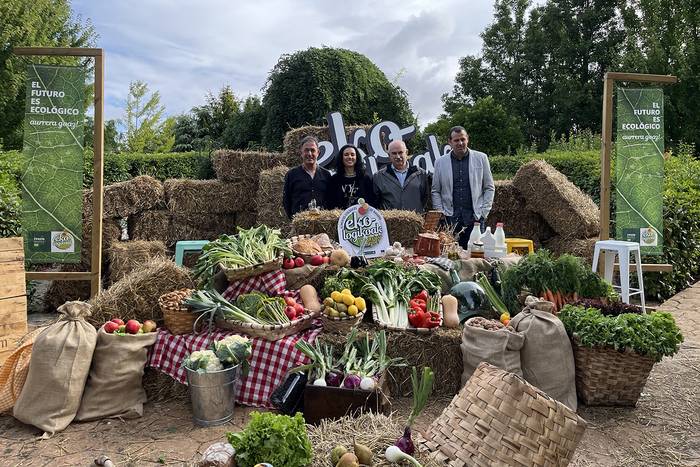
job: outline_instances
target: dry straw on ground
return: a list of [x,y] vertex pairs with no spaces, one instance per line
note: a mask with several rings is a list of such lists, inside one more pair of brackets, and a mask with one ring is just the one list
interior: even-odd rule
[[[374,453],[372,466],[384,466],[397,465],[387,461],[384,454],[387,447],[394,444],[403,433],[405,421],[392,416],[387,416],[380,414],[367,413],[357,417],[346,416],[337,420],[323,420],[316,426],[308,426],[308,435],[314,452],[312,466],[317,467],[327,467],[331,465],[331,452],[337,445],[341,445],[352,452],[354,441],[367,447]],[[423,453],[417,452],[414,456],[425,467],[439,465],[429,459]]]
[[283,207],[283,193],[284,179],[286,174],[289,169],[285,166],[281,166],[266,170],[260,172],[259,186],[256,198],[257,220],[260,224],[265,224],[271,227],[278,228],[286,235],[291,234],[291,222],[287,217]]
[[520,167],[513,180],[513,184],[524,198],[528,208],[542,215],[555,232],[566,238],[589,238],[598,234],[600,230],[598,208],[591,198],[583,192],[552,166],[544,161],[539,160],[530,162]]
[[589,266],[592,264],[593,255],[595,244],[599,239],[598,237],[594,237],[586,239],[569,239],[559,236],[555,236],[546,243],[545,247],[551,251],[556,257],[566,253],[583,258]]
[[[284,162],[287,166],[292,167],[300,164],[301,160],[299,150],[299,144],[302,139],[307,136],[314,136],[321,141],[330,141],[329,126],[305,126],[300,128],[292,129],[286,133],[283,142],[283,152]],[[363,129],[368,133],[372,125],[346,125],[346,138],[349,138],[350,134],[357,129]]]
[[168,375],[154,368],[146,368],[144,372],[142,383],[149,402],[158,402],[183,401],[189,399],[189,393],[187,385],[178,382]]
[[243,182],[224,182],[213,180],[168,179],[164,183],[166,206],[174,214],[183,215],[207,213],[212,214],[225,214],[253,209],[255,204],[251,193],[247,191],[247,184]]
[[176,265],[173,261],[155,258],[125,276],[92,300],[92,316],[88,319],[92,324],[100,325],[115,316],[120,317],[125,320],[130,319],[144,320],[149,319],[162,323],[162,313],[158,304],[158,299],[162,294],[179,289],[195,287],[189,271]]
[[109,271],[110,283],[114,283],[124,277],[125,275],[154,258],[167,258],[167,251],[165,245],[162,241],[152,241],[135,240],[131,241],[114,243],[107,252],[110,266]]
[[[439,396],[452,396],[459,391],[463,369],[462,356],[460,349],[461,337],[461,330],[441,328],[427,335],[421,335],[407,332],[393,331],[387,331],[387,346],[389,357],[402,357],[408,362],[408,367],[402,368],[395,368],[391,369],[390,390],[392,396],[406,396],[412,394],[412,388],[410,378],[411,366],[421,367],[428,366],[432,368],[435,374],[434,395]],[[336,350],[342,352],[347,336],[327,333],[323,333],[318,337],[323,342],[332,344]],[[376,325],[368,323],[360,323],[358,335],[363,339],[367,332],[373,337],[379,330]]]
[[503,222],[507,237],[531,239],[539,247],[544,242],[556,235],[544,218],[527,208],[525,200],[510,180],[495,181],[495,193],[493,206],[486,223],[495,231],[497,222]]
[[150,240],[148,241],[158,240],[162,241],[169,246],[175,243],[170,235],[171,229],[172,216],[168,210],[154,210],[152,211],[145,211],[129,217],[128,222],[128,231],[130,239],[139,240]]
[[164,191],[162,183],[154,178],[145,175],[138,176],[127,181],[121,182],[106,186],[104,190],[103,209],[103,217],[118,217],[122,218],[142,211],[156,208],[162,205],[164,200]]

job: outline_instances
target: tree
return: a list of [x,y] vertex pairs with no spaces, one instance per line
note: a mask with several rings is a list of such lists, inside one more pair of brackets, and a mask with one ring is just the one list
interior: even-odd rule
[[195,118],[190,114],[183,114],[175,117],[174,134],[174,142],[173,151],[178,152],[199,151],[203,148],[198,147],[196,139],[197,131],[197,126]]
[[223,140],[224,147],[235,149],[259,149],[262,144],[262,129],[266,120],[266,113],[259,96],[249,96],[246,100],[240,112],[233,117],[224,131]]
[[404,91],[389,81],[381,70],[365,56],[349,50],[324,47],[313,48],[282,56],[270,73],[264,91],[263,103],[266,113],[266,121],[263,130],[263,143],[270,148],[277,149],[281,147],[284,134],[290,129],[307,125],[323,125],[326,114],[333,110],[341,111],[347,124],[363,124],[374,121],[375,116],[383,120],[390,120],[402,125],[413,123],[414,118]]
[[[103,136],[104,154],[119,153],[119,145],[120,135],[117,126],[117,120],[108,120],[104,122]],[[84,149],[93,149],[94,131],[94,118],[91,116],[86,116],[84,126]]]
[[125,151],[134,153],[153,152],[159,145],[162,139],[161,133],[164,129],[164,124],[161,119],[165,109],[160,103],[160,96],[157,90],[148,97],[148,85],[141,81],[130,82],[124,119],[126,127],[125,138]]
[[513,153],[524,144],[524,139],[520,129],[520,122],[513,116],[508,114],[491,96],[477,100],[473,106],[465,105],[454,109],[450,116],[444,115],[437,121],[425,127],[425,134],[434,133],[440,141],[447,141],[449,129],[457,125],[465,127],[469,135],[469,146],[486,153],[491,156],[496,155],[504,155]]
[[192,111],[195,119],[197,131],[196,140],[199,140],[197,145],[204,149],[209,151],[224,147],[224,133],[232,121],[240,112],[240,102],[235,96],[230,86],[227,85],[222,88],[216,96],[209,92],[206,97],[206,101],[205,105],[193,108]]
[[[23,123],[25,102],[26,58],[17,56],[12,53],[13,47],[26,46],[38,46],[87,47],[94,46],[96,35],[89,22],[83,22],[81,17],[73,19],[69,1],[65,0],[3,0],[0,5],[0,138],[5,149],[21,149],[22,145]],[[41,57],[42,63],[77,65],[88,61],[75,58],[57,58]]]

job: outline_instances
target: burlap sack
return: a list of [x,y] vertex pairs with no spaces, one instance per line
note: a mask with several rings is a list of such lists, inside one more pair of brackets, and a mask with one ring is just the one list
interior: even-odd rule
[[97,333],[97,342],[86,386],[75,421],[89,421],[104,418],[116,417],[123,418],[137,418],[143,416],[143,404],[148,399],[142,384],[142,379],[147,358],[148,348],[154,344],[157,336],[156,332],[131,335],[119,335],[106,333],[102,326]]
[[498,330],[488,330],[471,326],[464,324],[461,347],[464,367],[460,384],[465,385],[481,362],[486,362],[522,377],[522,373],[520,357],[520,351],[523,346],[525,339],[523,334],[507,330],[503,328]]
[[524,379],[576,412],[577,406],[577,396],[575,384],[575,365],[572,347],[568,336],[562,322],[552,313],[534,308],[539,306],[546,307],[553,304],[549,302],[543,302],[524,309],[510,321],[510,325],[525,336],[525,343],[520,352],[521,364]]
[[45,432],[43,437],[48,437],[66,428],[74,418],[79,407],[96,342],[96,332],[93,326],[87,323],[84,318],[90,315],[90,305],[84,302],[72,301],[60,306],[57,311],[62,315],[57,322],[47,327],[34,341],[27,380],[14,407],[13,416],[23,422],[37,427]]

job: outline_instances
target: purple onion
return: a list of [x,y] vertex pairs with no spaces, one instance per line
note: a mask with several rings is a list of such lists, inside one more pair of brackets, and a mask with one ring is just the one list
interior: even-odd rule
[[332,371],[326,375],[326,382],[328,386],[334,387],[338,387],[341,385],[343,378],[343,374],[340,373],[335,371]]
[[411,428],[407,426],[405,428],[403,436],[397,440],[395,444],[401,451],[409,455],[413,455],[415,452],[415,447],[411,435]]
[[353,374],[348,374],[345,378],[344,383],[343,381],[343,386],[348,389],[355,389],[359,387],[361,382],[361,378],[357,375]]

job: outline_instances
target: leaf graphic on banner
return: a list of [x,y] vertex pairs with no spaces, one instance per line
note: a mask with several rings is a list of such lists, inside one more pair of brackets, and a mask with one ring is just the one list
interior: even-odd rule
[[[618,88],[617,107],[618,128],[616,146],[617,157],[615,166],[616,180],[617,209],[616,214],[617,238],[626,239],[628,233],[636,234],[645,254],[660,254],[662,249],[663,219],[663,159],[664,141],[663,118],[663,92],[658,89],[632,89]],[[650,246],[643,240],[656,237],[656,245]],[[649,229],[649,233],[640,234],[640,229]]]
[[[78,262],[80,258],[80,249],[82,230],[82,209],[83,149],[82,145],[84,88],[85,76],[83,68],[30,65],[28,69],[27,88],[27,109],[24,128],[24,163],[20,181],[23,201],[23,226],[27,239],[26,258],[32,262]],[[49,242],[36,245],[36,238],[51,232],[59,232],[58,239],[47,237]],[[74,245],[69,248],[64,240],[72,238]]]

